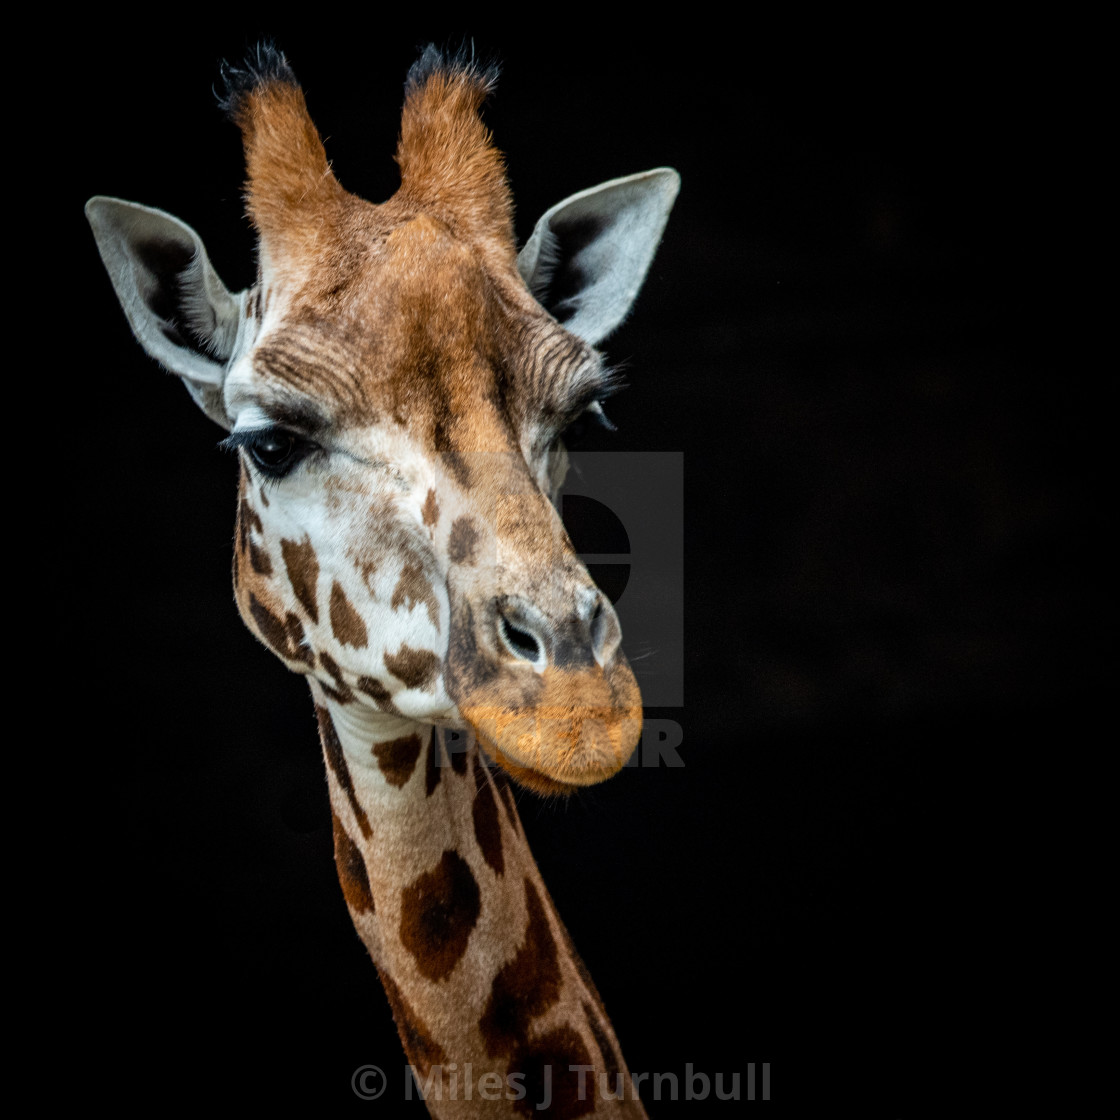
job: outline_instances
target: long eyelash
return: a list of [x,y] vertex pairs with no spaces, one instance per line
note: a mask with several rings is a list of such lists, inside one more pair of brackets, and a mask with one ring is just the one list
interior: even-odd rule
[[262,427],[232,432],[217,445],[220,450],[231,452],[235,452],[242,448],[248,446],[262,435],[274,429]]
[[[601,404],[626,388],[628,384],[622,375],[621,366],[600,369],[592,384],[586,385],[574,398],[565,412],[570,418],[569,423],[585,413],[596,403]],[[613,429],[613,425],[606,421],[607,426]]]

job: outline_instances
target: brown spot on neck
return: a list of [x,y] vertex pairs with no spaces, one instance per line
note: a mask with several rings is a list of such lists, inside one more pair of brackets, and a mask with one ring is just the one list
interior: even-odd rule
[[597,1008],[584,1001],[582,1007],[595,1042],[600,1051],[603,1072],[607,1074],[611,1083],[615,1083],[622,1070],[622,1060],[608,1026]]
[[578,1068],[583,1067],[585,1072],[592,1065],[585,1043],[574,1028],[564,1025],[520,1043],[511,1058],[506,1077],[518,1076],[526,1094],[513,1102],[514,1111],[531,1118],[545,1114],[556,1120],[575,1120],[594,1111],[599,1094],[597,1080],[588,1085],[586,1076],[580,1076]]
[[316,706],[320,736],[326,760],[340,787],[345,794],[364,838],[368,841],[372,835],[372,830],[364,809],[358,801],[341,743],[329,712],[325,707]]
[[443,758],[442,744],[439,729],[434,729],[430,740],[425,771],[425,787],[426,797],[430,797],[438,785],[442,776]]
[[360,850],[350,837],[339,819],[332,811],[335,862],[338,875],[346,902],[351,911],[358,913],[374,912],[375,908],[366,866]]
[[545,906],[531,880],[526,878],[524,883],[528,922],[524,941],[513,960],[502,966],[493,982],[491,992],[479,1021],[479,1025],[487,1052],[492,1057],[512,1051],[521,1039],[529,1036],[532,1022],[556,1003],[560,995],[561,976],[557,947],[550,928]]
[[418,969],[428,980],[437,981],[448,977],[464,954],[481,909],[480,889],[468,865],[458,853],[446,849],[437,865],[401,890],[400,940],[403,946],[414,957]]
[[388,998],[402,1043],[409,1061],[421,1076],[426,1080],[432,1066],[446,1064],[446,1055],[442,1047],[434,1039],[426,1026],[407,1001],[397,985],[385,971],[379,968],[378,972]]
[[332,630],[336,638],[343,644],[358,648],[364,648],[368,642],[368,635],[366,627],[361,617],[349,601],[339,583],[335,581],[332,586],[330,598],[329,613]]
[[499,769],[491,770],[491,776],[504,804],[507,815],[515,833],[519,831],[519,820],[511,783],[505,772]]
[[472,807],[472,820],[476,840],[486,862],[497,875],[504,874],[504,855],[502,843],[501,827],[497,805],[490,780],[487,775],[487,768],[477,751],[474,756],[474,774],[476,786],[476,794]]
[[422,746],[419,735],[411,734],[387,742],[374,744],[372,751],[381,771],[390,785],[402,789],[412,775]]
[[302,542],[296,542],[285,539],[281,539],[281,551],[290,584],[297,599],[307,612],[313,624],[318,622],[317,583],[320,566],[309,538]]
[[[457,775],[462,776],[467,773],[468,759],[471,750],[472,741],[460,732],[439,731],[444,740],[444,746],[452,768]],[[452,740],[452,735],[456,737]]]

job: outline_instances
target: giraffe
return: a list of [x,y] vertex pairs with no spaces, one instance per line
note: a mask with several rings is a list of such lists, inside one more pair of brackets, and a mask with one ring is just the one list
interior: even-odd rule
[[336,180],[288,59],[264,43],[239,67],[223,66],[223,106],[242,133],[247,172],[246,205],[258,242],[257,282],[238,294],[225,288],[195,230],[161,210],[98,195],[85,207],[104,265],[139,344],[182,381],[196,404],[228,433],[223,442],[240,460],[233,571],[236,604],[248,628],[311,687],[327,774],[337,872],[350,916],[378,971],[409,1063],[433,1116],[506,1115],[644,1117],[645,1113],[599,996],[558,915],[528,847],[509,781],[547,796],[562,796],[617,774],[637,745],[642,717],[640,692],[621,648],[619,619],[574,552],[554,506],[568,464],[562,432],[579,415],[596,414],[617,383],[595,347],[626,316],[644,279],[680,185],[676,172],[665,167],[604,183],[549,208],[518,253],[503,161],[479,115],[495,71],[428,47],[408,73],[397,153],[401,187],[380,205],[350,195]]

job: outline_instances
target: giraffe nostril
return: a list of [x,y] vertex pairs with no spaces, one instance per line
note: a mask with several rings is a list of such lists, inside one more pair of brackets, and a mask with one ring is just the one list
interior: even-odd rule
[[621,635],[616,613],[609,606],[605,596],[600,595],[588,622],[588,628],[592,652],[598,662],[604,664],[610,660],[618,646]]
[[500,631],[505,642],[512,652],[521,659],[537,663],[543,652],[540,642],[533,634],[512,624],[503,616],[500,621]]

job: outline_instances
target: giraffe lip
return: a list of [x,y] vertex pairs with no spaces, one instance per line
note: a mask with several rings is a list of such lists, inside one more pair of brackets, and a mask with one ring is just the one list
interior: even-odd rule
[[460,712],[489,756],[521,784],[543,793],[569,793],[578,788],[598,784],[614,776],[629,760],[640,736],[641,708],[622,711],[600,708],[540,707],[531,710],[497,708],[484,705],[476,707],[460,706]]
[[581,788],[581,784],[561,781],[544,774],[540,771],[516,761],[483,735],[476,732],[476,737],[482,750],[498,765],[504,769],[516,782],[540,794],[549,795],[569,795]]

